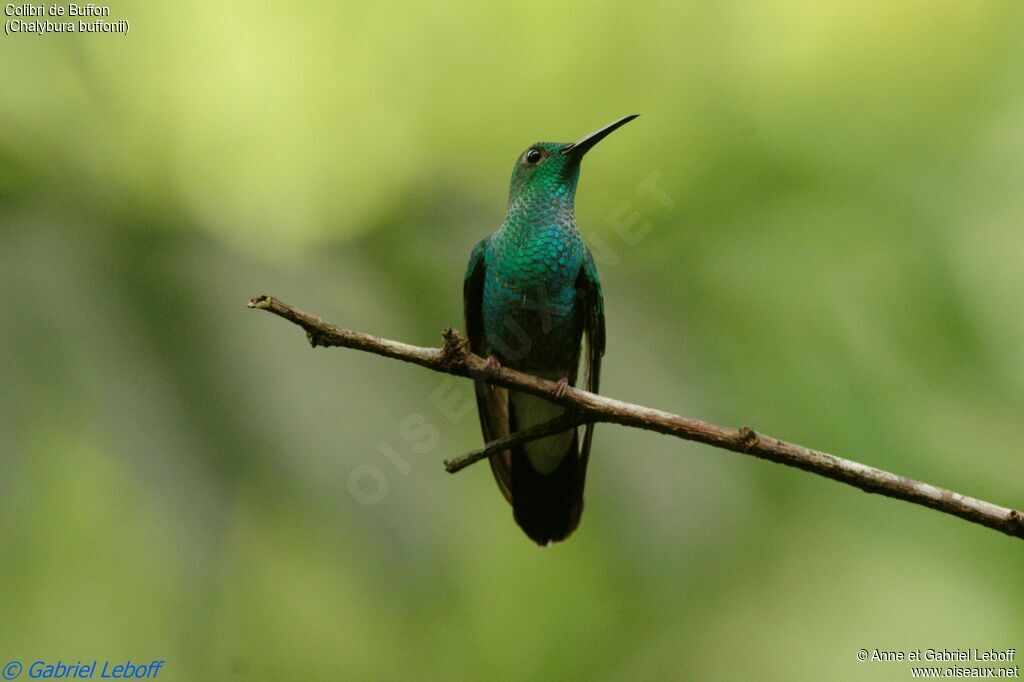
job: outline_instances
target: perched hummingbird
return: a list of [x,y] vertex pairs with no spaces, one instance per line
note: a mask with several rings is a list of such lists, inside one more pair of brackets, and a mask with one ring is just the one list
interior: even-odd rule
[[[583,155],[608,134],[635,118],[636,114],[624,117],[572,143],[539,142],[530,146],[517,158],[512,175],[507,212],[501,228],[473,248],[464,281],[464,315],[471,351],[488,359],[488,367],[506,366],[558,382],[558,394],[576,383],[583,336],[586,340],[585,389],[598,391],[601,361],[605,348],[605,320],[600,281],[593,258],[581,239],[574,219],[574,200]],[[511,503],[516,522],[539,546],[567,538],[578,525],[582,511],[585,476],[594,425],[575,429],[520,445],[490,456],[491,469],[505,498]],[[566,409],[542,398],[476,381],[476,394],[483,435],[488,442],[563,415]]]

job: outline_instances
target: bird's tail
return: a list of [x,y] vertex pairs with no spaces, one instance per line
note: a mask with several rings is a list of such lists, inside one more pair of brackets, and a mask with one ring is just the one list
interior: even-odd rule
[[[583,507],[584,465],[579,458],[579,435],[576,428],[563,435],[557,435],[511,448],[511,498],[515,520],[527,535],[540,545],[564,540],[575,530],[579,523]],[[516,404],[521,401],[513,400],[510,406],[510,426],[512,432],[534,425],[517,423]],[[559,451],[543,453],[546,464],[538,454],[555,446]],[[557,461],[557,467],[550,464]]]

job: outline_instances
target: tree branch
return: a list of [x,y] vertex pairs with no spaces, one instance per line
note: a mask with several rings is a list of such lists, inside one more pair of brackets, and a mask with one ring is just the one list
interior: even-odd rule
[[441,349],[423,348],[337,327],[268,296],[260,296],[249,301],[249,308],[266,310],[303,327],[312,346],[332,346],[350,348],[412,363],[436,371],[469,378],[529,393],[574,410],[565,419],[565,425],[551,421],[495,441],[480,449],[445,463],[452,473],[512,444],[543,437],[582,423],[608,422],[674,436],[788,465],[851,485],[870,493],[876,493],[935,509],[1019,538],[1024,538],[1024,514],[1017,510],[1004,507],[826,453],[757,433],[748,426],[732,429],[591,393],[572,387],[557,397],[555,383],[504,367],[489,371],[485,360],[469,352],[467,343],[456,330],[448,329],[443,334],[444,345]]
[[449,460],[445,460],[444,464],[447,472],[455,473],[472,464],[491,455],[505,450],[512,446],[554,435],[596,420],[592,418],[588,419],[579,413],[570,412],[529,428],[518,431],[490,442],[483,447],[471,452]]

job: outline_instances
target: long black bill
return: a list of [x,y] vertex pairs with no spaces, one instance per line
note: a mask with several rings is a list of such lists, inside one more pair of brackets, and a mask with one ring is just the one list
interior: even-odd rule
[[639,114],[632,114],[623,117],[587,135],[580,139],[565,146],[561,151],[562,154],[570,154],[581,157],[601,140],[615,130],[625,124],[639,116]]

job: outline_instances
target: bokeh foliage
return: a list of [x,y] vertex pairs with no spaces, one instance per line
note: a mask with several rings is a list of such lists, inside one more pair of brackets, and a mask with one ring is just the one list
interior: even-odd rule
[[[171,679],[494,678],[907,679],[909,665],[857,663],[857,648],[1024,648],[1024,545],[977,526],[780,467],[646,433],[598,428],[583,525],[568,544],[539,551],[517,530],[484,465],[448,477],[439,460],[480,442],[474,414],[448,419],[437,396],[470,400],[469,387],[414,368],[350,352],[309,350],[297,329],[243,307],[249,296],[266,292],[347,326],[434,346],[443,327],[461,324],[461,275],[470,248],[500,223],[512,161],[534,139],[568,140],[633,110],[644,114],[587,157],[576,210],[584,236],[599,248],[610,327],[603,388],[612,395],[723,423],[741,424],[1009,506],[1024,506],[1024,191],[1024,8],[1012,1],[605,3],[306,3],[265,5],[230,1],[111,4],[131,34],[0,38],[0,496],[0,659],[165,658]],[[388,488],[378,504],[361,504],[348,485],[360,465],[380,472]],[[649,232],[633,240],[615,222],[634,213]],[[636,188],[653,174],[672,207]],[[429,438],[406,438],[426,423]]]

